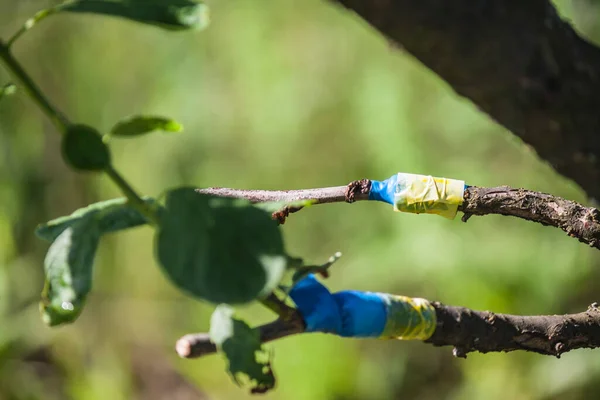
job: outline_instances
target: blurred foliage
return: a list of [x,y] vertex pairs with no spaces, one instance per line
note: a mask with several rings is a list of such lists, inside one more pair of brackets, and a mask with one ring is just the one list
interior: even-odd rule
[[[154,196],[167,187],[185,185],[277,189],[340,185],[363,177],[382,179],[400,171],[463,179],[472,184],[522,186],[587,203],[580,190],[538,159],[534,152],[463,99],[458,98],[446,84],[407,55],[395,49],[361,20],[330,3],[321,1],[212,0],[212,25],[205,33],[171,33],[118,19],[84,14],[56,15],[27,34],[15,45],[15,53],[50,98],[73,119],[107,131],[120,119],[133,114],[168,115],[186,126],[184,135],[152,135],[114,144],[113,161],[142,193]],[[212,307],[179,294],[156,267],[150,245],[153,231],[146,227],[102,239],[94,269],[94,290],[88,295],[86,309],[74,325],[51,330],[41,322],[37,305],[43,284],[43,259],[49,245],[33,236],[36,225],[94,202],[120,196],[109,179],[73,173],[60,158],[60,135],[19,89],[0,103],[0,399],[223,399],[249,396],[228,380],[221,356],[194,361],[177,359],[172,348],[176,338],[188,332],[207,331]],[[472,218],[467,224],[435,217],[392,213],[390,205],[359,203],[311,207],[290,217],[284,227],[288,251],[319,261],[338,249],[346,255],[331,269],[330,288],[381,291],[426,298],[474,308],[522,314],[578,312],[595,300],[600,286],[600,258],[591,250],[551,228],[499,216]],[[600,360],[595,351],[574,351],[558,359],[523,353],[472,355],[466,360],[452,358],[450,349],[409,342],[345,339],[317,334],[288,338],[271,345],[279,387],[267,399],[577,399],[600,397]],[[588,0],[562,0],[559,8],[589,40],[600,42],[598,3]],[[40,9],[57,2],[0,0],[0,36],[7,38]],[[273,317],[265,311],[251,306],[241,311],[259,324]],[[10,81],[5,71],[0,68],[0,86]]]

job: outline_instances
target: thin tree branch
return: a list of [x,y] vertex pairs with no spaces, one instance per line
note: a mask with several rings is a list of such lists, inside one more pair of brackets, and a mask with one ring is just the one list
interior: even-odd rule
[[[433,335],[424,342],[437,346],[454,346],[453,353],[456,357],[466,358],[467,353],[477,351],[482,353],[493,352],[505,352],[521,350],[559,357],[562,353],[581,348],[600,348],[600,310],[595,302],[586,311],[576,314],[537,316],[522,316],[503,314],[497,314],[487,311],[476,311],[461,307],[447,306],[437,302],[432,304],[436,310],[437,326]],[[267,342],[304,332],[305,326],[301,316],[296,312],[293,317],[286,321],[280,319],[268,324],[258,327],[262,341]],[[185,335],[177,342],[176,351],[182,358],[196,358],[215,353],[217,349],[210,339],[207,333]]]
[[[592,207],[586,207],[576,202],[548,194],[521,189],[514,189],[506,186],[490,188],[471,186],[465,190],[463,203],[458,209],[465,213],[462,219],[465,223],[472,215],[479,215],[496,214],[515,217],[559,228],[569,235],[594,248],[600,249],[600,211]],[[315,189],[280,191],[252,190],[243,190],[220,188],[199,189],[198,192],[217,196],[248,199],[253,202],[290,202],[314,199],[316,204],[362,201],[369,199],[370,180],[364,179],[343,186]],[[273,218],[278,220],[282,223],[287,215],[283,210],[273,213]]]
[[600,120],[597,116],[597,105],[600,101],[600,49],[579,36],[569,23],[561,19],[550,0],[531,0],[518,2],[465,0],[446,1],[438,0],[399,0],[389,1],[335,0],[370,24],[401,49],[409,53],[447,82],[458,94],[469,99],[485,112],[528,144],[558,172],[579,184],[591,196],[600,200]]
[[353,182],[349,185],[343,186],[310,189],[290,190],[250,190],[223,188],[215,188],[197,189],[196,192],[221,197],[246,199],[252,202],[258,203],[269,202],[278,202],[291,203],[303,200],[314,200],[315,204],[319,204],[341,202],[352,202],[358,200],[368,200],[368,191],[362,193],[349,189],[350,185],[357,185]]
[[[287,320],[279,319],[270,323],[257,328],[260,333],[261,341],[264,343],[296,334],[303,333],[305,329],[305,324],[302,318],[298,312],[293,312]],[[209,333],[199,333],[197,334],[188,334],[179,339],[176,344],[176,350],[179,356],[183,358],[196,358],[215,353],[217,349],[216,345],[210,341]]]

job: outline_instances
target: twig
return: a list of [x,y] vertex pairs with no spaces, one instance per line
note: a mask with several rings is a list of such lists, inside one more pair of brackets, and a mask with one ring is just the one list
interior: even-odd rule
[[[257,328],[260,333],[261,340],[263,343],[304,332],[305,326],[303,319],[298,312],[294,312],[287,320],[279,319],[275,321]],[[210,341],[209,333],[199,333],[197,334],[188,334],[179,339],[176,344],[176,350],[179,356],[185,358],[196,358],[215,353],[217,350],[216,345]]]
[[[453,353],[456,357],[466,358],[467,353],[476,351],[484,353],[491,352],[506,352],[520,350],[559,357],[563,353],[580,348],[600,348],[600,310],[595,302],[586,311],[577,314],[538,316],[522,316],[503,314],[496,314],[486,311],[476,311],[461,307],[447,306],[440,303],[433,303],[438,321],[434,334],[424,342],[437,346],[454,346]],[[182,358],[196,358],[215,353],[217,349],[210,339],[207,333],[185,335],[177,342],[176,351]],[[297,311],[289,321],[278,320],[258,328],[262,341],[266,342],[304,332],[305,326]]]
[[297,315],[297,311],[292,307],[288,305],[274,294],[275,293],[270,293],[267,297],[261,300],[261,303],[279,316],[279,318],[285,321],[288,321],[292,319]]
[[0,59],[7,69],[13,76],[18,84],[19,82],[25,90],[42,111],[47,115],[59,131],[59,132],[64,133],[70,123],[68,119],[56,108],[52,104],[26,72],[18,61],[14,58],[7,45],[0,40]]
[[[570,236],[596,249],[600,249],[600,211],[592,207],[586,207],[578,203],[548,194],[521,189],[514,189],[506,186],[491,188],[470,186],[465,191],[463,204],[458,209],[466,214],[461,219],[466,222],[472,215],[479,215],[496,214],[517,217],[522,219],[560,228]],[[221,188],[198,189],[198,192],[222,197],[243,198],[257,203],[262,202],[290,202],[314,199],[316,204],[321,204],[339,202],[349,202],[368,200],[371,185],[369,180],[354,181],[345,186],[300,190],[278,191],[256,190],[244,190]],[[272,215],[281,222],[281,210]]]
[[223,188],[215,188],[197,189],[198,193],[208,194],[220,197],[237,198],[243,198],[255,203],[272,202],[288,202],[290,203],[303,200],[314,200],[314,204],[319,204],[341,202],[352,202],[356,200],[368,200],[368,191],[362,192],[355,190],[348,190],[350,185],[333,187],[309,189],[273,191],[269,190],[250,190]]

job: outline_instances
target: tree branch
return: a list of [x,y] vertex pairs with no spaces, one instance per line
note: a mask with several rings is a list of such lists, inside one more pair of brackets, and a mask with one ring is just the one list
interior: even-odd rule
[[[270,323],[257,328],[260,333],[261,341],[264,343],[296,334],[303,333],[305,329],[305,324],[302,318],[298,312],[293,312],[288,319],[279,319]],[[196,358],[215,353],[217,349],[216,345],[211,341],[208,333],[198,333],[196,334],[188,334],[179,339],[176,344],[176,350],[179,356],[183,358]]]
[[541,354],[559,356],[568,351],[580,348],[600,348],[600,311],[596,303],[592,304],[587,311],[576,314],[540,316],[520,316],[504,314],[497,314],[487,311],[480,312],[461,307],[445,306],[440,303],[434,303],[438,322],[437,328],[432,337],[424,342],[438,346],[454,346],[453,354],[458,357],[465,357],[468,352],[478,351],[482,353],[490,352],[524,350]]
[[570,236],[576,238],[581,242],[600,250],[600,212],[597,208],[586,207],[578,203],[548,194],[521,189],[514,189],[506,186],[491,188],[477,187],[471,186],[464,193],[465,200],[459,209],[465,213],[462,219],[465,223],[473,215],[498,214],[508,216],[512,216],[546,225],[560,228]]
[[469,98],[480,108],[531,146],[560,173],[578,183],[588,195],[600,200],[600,120],[597,116],[597,105],[600,101],[600,50],[578,36],[569,24],[561,20],[551,2],[547,0],[531,0],[520,2],[465,0],[446,1],[438,0],[396,0],[392,1],[336,0],[341,4],[354,12],[445,80],[459,95]]
[[323,188],[273,191],[269,190],[250,190],[223,188],[208,188],[195,190],[199,193],[211,195],[219,197],[238,198],[246,199],[254,203],[275,202],[292,203],[297,201],[306,200],[314,200],[315,204],[319,204],[341,202],[351,202],[359,200],[368,200],[370,187],[370,181],[367,188],[362,191],[358,190],[360,186],[360,182],[364,181],[355,181],[348,185],[342,186]]
[[[514,189],[506,186],[490,188],[471,186],[465,190],[464,201],[459,210],[465,212],[462,219],[465,223],[472,215],[479,215],[496,214],[515,217],[562,229],[570,236],[596,249],[600,249],[600,212],[597,208],[586,207],[578,203],[548,194],[521,189]],[[343,186],[315,189],[280,191],[252,190],[243,190],[220,188],[198,189],[199,193],[209,194],[217,196],[248,199],[253,202],[290,202],[314,199],[316,204],[339,202],[349,202],[369,200],[370,180],[364,179]],[[284,223],[286,214],[282,217],[282,211],[274,212],[272,217]]]
[[[454,346],[453,353],[456,357],[466,358],[467,353],[477,351],[482,353],[521,350],[559,357],[562,353],[581,348],[600,348],[600,310],[595,302],[586,311],[577,314],[538,316],[520,316],[504,314],[496,314],[486,311],[480,312],[461,307],[447,306],[437,302],[432,304],[436,310],[437,326],[433,335],[424,342],[437,346]],[[176,344],[176,351],[182,358],[196,358],[215,353],[217,349],[206,333],[184,335]],[[258,328],[263,343],[304,332],[305,327],[301,316],[296,312],[293,317],[285,321],[280,319]]]

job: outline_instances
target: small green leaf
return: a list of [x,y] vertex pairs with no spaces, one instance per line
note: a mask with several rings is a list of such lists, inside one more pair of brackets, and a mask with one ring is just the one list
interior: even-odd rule
[[111,136],[129,137],[143,135],[158,130],[169,132],[180,132],[184,129],[182,125],[173,120],[161,117],[153,116],[132,116],[124,119],[118,122],[112,129],[110,133]]
[[63,10],[76,13],[92,13],[120,17],[142,23],[149,24],[172,30],[198,29],[202,29],[208,26],[209,20],[208,8],[205,4],[187,0],[80,0],[67,5]]
[[4,98],[3,97],[11,95],[15,93],[16,91],[16,87],[14,84],[10,83],[8,83],[1,87],[0,88],[0,99]]
[[75,169],[89,171],[99,171],[105,169],[110,165],[111,159],[109,149],[103,141],[101,136],[94,128],[80,124],[68,126],[67,131],[62,140],[62,154],[65,161]]
[[[46,223],[38,225],[35,231],[36,235],[42,239],[52,242],[66,229],[84,218],[94,215],[98,222],[98,226],[102,234],[110,233],[146,224],[148,223],[147,219],[133,207],[129,204],[126,198],[118,198],[92,204],[86,207],[76,210],[70,215],[54,219]],[[157,206],[156,200],[148,197],[143,199],[146,203],[153,207]]]
[[215,197],[197,193],[193,188],[181,188],[167,192],[165,209],[160,215],[159,227],[155,239],[155,249],[157,257],[166,275],[181,289],[192,295],[214,303],[224,303],[235,304],[248,302],[267,295],[277,286],[287,267],[287,257],[285,253],[282,237],[277,225],[271,218],[270,214],[245,201]]
[[92,279],[92,268],[101,233],[96,220],[89,216],[78,221],[63,231],[50,246],[44,261],[46,277],[46,284],[40,305],[44,322],[51,326],[73,322],[80,314],[87,295],[91,289]]
[[228,370],[234,381],[240,386],[248,381],[252,393],[264,393],[275,387],[275,378],[271,367],[269,354],[262,348],[259,332],[251,328],[242,320],[233,317],[234,311],[228,306],[223,304],[218,306],[211,317],[210,330],[210,338],[224,353],[229,362]]

